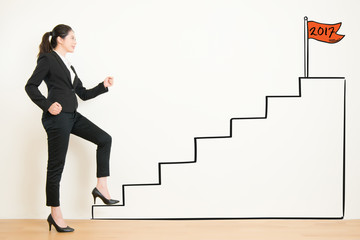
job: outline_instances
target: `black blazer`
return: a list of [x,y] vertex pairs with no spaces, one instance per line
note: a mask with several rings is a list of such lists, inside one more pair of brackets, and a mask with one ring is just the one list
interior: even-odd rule
[[[83,86],[81,81],[76,74],[75,69],[71,66],[75,74],[74,84],[72,84],[69,70],[56,52],[52,51],[53,52],[40,54],[40,55],[37,61],[37,65],[32,75],[25,86],[25,90],[33,102],[41,108],[45,113],[55,101],[61,104],[63,112],[75,112],[78,106],[77,99],[75,93],[83,100],[88,100],[108,91],[102,82],[95,87],[88,90]],[[48,89],[48,94],[47,98],[40,93],[38,87],[44,79]]]

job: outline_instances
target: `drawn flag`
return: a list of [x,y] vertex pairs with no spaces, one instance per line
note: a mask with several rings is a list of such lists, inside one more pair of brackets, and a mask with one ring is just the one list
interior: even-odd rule
[[319,23],[312,21],[308,21],[308,38],[311,39],[311,38],[322,42],[331,43],[336,43],[343,39],[344,35],[340,35],[336,33],[339,29],[342,23],[341,22],[336,24],[325,24]]

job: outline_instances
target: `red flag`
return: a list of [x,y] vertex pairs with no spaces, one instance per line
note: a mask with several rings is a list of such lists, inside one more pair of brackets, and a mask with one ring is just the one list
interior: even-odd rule
[[309,40],[311,38],[320,41],[328,43],[336,43],[340,41],[346,35],[338,35],[337,32],[339,29],[342,23],[341,22],[336,24],[325,24],[319,23],[312,21],[308,21],[308,36]]

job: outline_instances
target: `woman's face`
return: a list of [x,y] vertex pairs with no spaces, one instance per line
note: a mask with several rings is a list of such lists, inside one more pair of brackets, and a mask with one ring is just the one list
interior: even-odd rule
[[70,52],[70,53],[74,52],[76,44],[76,40],[74,32],[71,30],[68,34],[64,39],[60,37],[58,37],[58,43],[66,52]]

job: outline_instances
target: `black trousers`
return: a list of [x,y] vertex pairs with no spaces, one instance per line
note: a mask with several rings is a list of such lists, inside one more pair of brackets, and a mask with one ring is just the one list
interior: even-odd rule
[[47,196],[46,205],[49,206],[60,206],[60,195],[59,190],[61,177],[65,163],[66,154],[67,152],[70,134],[73,134],[89,141],[97,145],[97,153],[96,157],[97,161],[97,177],[105,177],[109,176],[109,164],[111,145],[112,140],[111,136],[90,121],[79,113],[78,112],[72,113],[68,113],[62,112],[57,115],[52,115],[48,112],[43,113],[42,122],[47,133],[48,141],[48,162],[47,169],[46,192],[46,198]]

